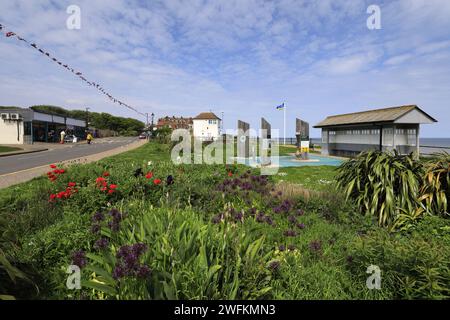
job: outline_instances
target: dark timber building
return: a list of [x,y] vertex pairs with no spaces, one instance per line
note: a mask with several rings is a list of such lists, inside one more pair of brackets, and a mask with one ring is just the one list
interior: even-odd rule
[[380,150],[385,151],[392,150],[396,150],[401,154],[408,154],[415,151],[419,152],[419,144],[420,124],[429,124],[437,121],[415,105],[393,107],[339,115],[330,116],[313,127],[322,129],[322,154],[326,155],[347,156],[354,156],[363,151],[370,150]]

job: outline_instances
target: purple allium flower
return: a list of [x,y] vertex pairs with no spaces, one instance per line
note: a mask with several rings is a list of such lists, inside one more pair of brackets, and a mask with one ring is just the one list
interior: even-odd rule
[[257,209],[253,207],[251,209],[250,207],[249,214],[251,216],[252,216],[256,214]]
[[143,265],[139,267],[137,273],[136,272],[137,277],[141,278],[145,278],[149,276],[151,272],[151,270],[148,266],[144,265]]
[[297,236],[297,232],[293,230],[289,230],[291,229],[287,230],[283,233],[285,235],[283,236],[289,237],[293,237]]
[[110,216],[113,217],[114,220],[121,221],[122,217],[122,215],[119,210],[115,209],[112,209],[109,213]]
[[285,245],[281,245],[278,247],[279,251],[285,251],[286,249]]
[[265,218],[265,222],[270,225],[273,226],[275,223],[271,216],[266,216]]
[[77,265],[78,267],[83,268],[87,264],[85,252],[83,250],[79,250],[72,253],[72,261],[73,265]]
[[93,224],[91,227],[91,233],[95,234],[99,233],[100,229],[101,229],[100,225],[97,224]]
[[126,267],[130,270],[133,270],[136,265],[137,263],[138,265],[138,260],[139,256],[135,253],[134,252],[130,252],[130,253],[122,258],[125,263]]
[[256,221],[260,223],[266,222],[265,221],[265,217],[264,213],[260,212],[256,217]]
[[321,241],[317,240],[316,240],[309,242],[309,249],[313,252],[319,252],[322,248],[322,246]]
[[147,245],[142,243],[138,243],[133,245],[125,245],[119,248],[116,255],[117,261],[118,261],[113,272],[113,278],[118,279],[127,276],[137,276],[142,271],[142,275],[147,274],[147,269],[145,268],[141,270],[143,266],[139,264],[139,259],[142,254],[147,250]]
[[117,280],[126,276],[126,273],[123,267],[119,265],[118,265],[114,267],[113,274],[112,273],[113,278]]
[[120,247],[118,251],[117,252],[116,257],[119,258],[123,258],[129,255],[131,251],[131,247],[126,245],[125,245],[121,247]]
[[97,249],[105,249],[109,244],[109,242],[107,238],[102,238],[100,239],[99,239],[95,242],[94,247]]
[[143,254],[147,249],[147,245],[143,243],[137,243],[132,246],[132,250],[135,254],[139,256]]
[[302,229],[306,228],[304,227],[306,226],[302,223],[298,223],[296,224],[297,228]]
[[241,221],[242,223],[243,219],[243,215],[242,212],[239,212],[235,214],[234,217],[234,219],[237,223],[237,221]]
[[288,215],[288,219],[287,219],[289,223],[293,224],[297,224],[297,220],[295,216],[290,215],[289,217]]
[[169,175],[166,180],[166,184],[168,185],[172,185],[174,183],[174,179],[172,175]]
[[103,221],[105,217],[103,213],[101,212],[97,212],[93,215],[92,219],[94,222],[98,222]]
[[268,267],[269,267],[270,270],[274,272],[278,271],[279,267],[280,269],[281,263],[278,260],[270,262]]
[[277,195],[280,196],[282,195],[282,192],[280,191],[278,191]]

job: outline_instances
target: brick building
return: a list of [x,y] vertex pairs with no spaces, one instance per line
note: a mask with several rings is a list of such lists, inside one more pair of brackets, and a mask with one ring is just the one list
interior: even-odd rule
[[178,117],[172,116],[173,117],[165,116],[167,117],[159,118],[158,121],[155,127],[159,129],[163,127],[169,127],[173,129],[186,129],[190,130],[192,129],[193,121],[192,117],[186,118],[182,117]]

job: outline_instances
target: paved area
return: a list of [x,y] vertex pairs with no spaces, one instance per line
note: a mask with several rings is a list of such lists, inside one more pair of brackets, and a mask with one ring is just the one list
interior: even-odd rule
[[66,166],[77,163],[87,163],[97,161],[103,158],[124,152],[138,147],[144,144],[147,140],[139,140],[136,138],[123,138],[119,137],[117,138],[103,139],[102,141],[98,140],[93,144],[89,145],[85,144],[77,144],[65,147],[59,146],[52,150],[35,153],[4,157],[0,159],[0,188],[7,187],[19,183],[27,181],[46,173],[50,164],[55,163],[61,163]]
[[19,148],[22,150],[17,150],[6,152],[2,152],[0,153],[0,157],[4,157],[9,156],[21,154],[32,153],[36,152],[45,151],[49,149],[49,147],[42,144],[38,145],[37,144],[31,145],[14,145],[2,144],[2,146]]

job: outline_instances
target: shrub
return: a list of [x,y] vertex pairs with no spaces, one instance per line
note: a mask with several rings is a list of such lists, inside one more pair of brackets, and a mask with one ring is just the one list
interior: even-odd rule
[[381,281],[382,291],[389,291],[392,299],[448,299],[450,295],[450,250],[448,244],[450,240],[448,233],[450,226],[443,219],[436,217],[424,217],[412,232],[393,233],[380,229],[372,231],[363,237],[359,237],[352,247],[352,262],[349,266],[352,272],[362,280],[368,277],[364,270],[371,264],[379,266],[381,270]]
[[428,212],[433,214],[448,215],[448,205],[450,197],[450,155],[447,153],[443,153],[435,156],[425,163],[425,173],[422,186],[420,189],[420,196],[419,201],[423,202]]
[[379,226],[391,226],[401,211],[411,212],[415,211],[418,206],[417,200],[419,188],[419,180],[424,172],[421,163],[413,159],[412,155],[406,156],[399,156],[396,152],[389,153],[374,151],[362,153],[355,158],[345,162],[339,167],[337,176],[338,186],[344,189],[347,199],[353,199],[364,214],[377,215]]
[[[169,208],[147,209],[139,203],[130,204],[129,216],[121,222],[121,227],[117,234],[104,227],[101,232],[107,239],[107,248],[85,254],[90,261],[86,269],[89,275],[82,285],[94,289],[94,297],[99,297],[103,294],[112,299],[251,299],[264,297],[270,290],[268,283],[270,279],[270,272],[267,266],[271,252],[263,252],[264,238],[256,239],[238,230],[229,224],[214,225],[203,222],[197,213],[191,210],[173,210]],[[139,245],[142,249],[138,255],[135,250]]]

